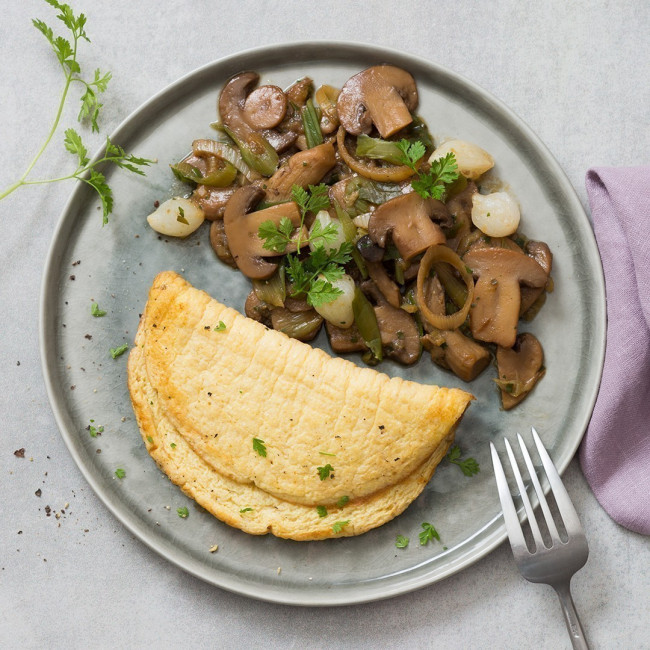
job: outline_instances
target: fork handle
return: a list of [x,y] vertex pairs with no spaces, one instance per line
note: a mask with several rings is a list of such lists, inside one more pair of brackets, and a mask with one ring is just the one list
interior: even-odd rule
[[570,590],[570,582],[562,584],[553,586],[559,598],[562,607],[566,625],[574,650],[590,650],[574,604]]

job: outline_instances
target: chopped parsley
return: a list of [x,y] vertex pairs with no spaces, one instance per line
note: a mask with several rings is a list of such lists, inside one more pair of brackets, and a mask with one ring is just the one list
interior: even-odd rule
[[115,471],[115,476],[119,479],[125,478],[126,474],[125,470],[121,468],[117,468]]
[[267,453],[266,447],[264,441],[258,438],[253,438],[252,442],[253,450],[257,452],[259,456],[266,457]]
[[320,505],[316,508],[318,515],[318,516],[322,518],[327,516],[328,514],[327,508],[324,506]]
[[337,521],[333,524],[332,529],[334,533],[340,533],[343,529],[345,527],[350,523],[349,520],[345,520],[341,521]]
[[334,470],[334,469],[329,463],[322,467],[317,467],[317,471],[319,475],[320,480],[322,481],[328,478],[330,475]]
[[446,456],[448,461],[459,466],[465,476],[470,477],[476,474],[480,471],[479,463],[473,458],[461,459],[462,452],[458,445],[453,445]]
[[177,513],[180,518],[187,518],[189,514],[188,508],[184,506],[182,507],[177,508]]
[[149,435],[146,438],[147,441],[151,444],[153,444],[153,437]]
[[398,548],[406,548],[409,544],[409,538],[402,535],[398,534],[396,538],[395,546]]
[[225,331],[227,326],[226,325],[223,321],[219,321],[219,323],[218,325],[214,327],[214,331],[221,332],[221,331]]
[[239,510],[240,514],[242,514],[253,511],[253,508],[251,507],[246,507]]
[[419,540],[421,545],[426,545],[430,541],[434,539],[440,541],[440,537],[437,531],[429,522],[424,522],[420,525],[422,525],[423,530],[419,534]]
[[340,497],[337,502],[337,507],[341,508],[345,506],[349,501],[349,496],[345,495],[341,497]]
[[177,445],[175,444],[177,443],[172,442],[170,445],[171,448],[174,449],[175,449]]
[[177,221],[186,225],[189,225],[189,223],[185,216],[184,209],[180,206],[179,205],[178,210]]
[[321,455],[333,457],[336,457],[336,454],[320,451],[319,452],[320,456]]
[[91,437],[96,438],[98,434],[99,434],[103,433],[104,429],[104,425],[97,427],[93,426],[94,421],[95,420],[91,419],[90,424],[88,428],[89,433]]
[[129,345],[125,343],[125,344],[122,345],[115,348],[111,348],[110,350],[110,354],[113,359],[115,359],[120,356],[129,349]]
[[101,317],[105,316],[107,312],[103,310],[100,309],[98,303],[93,302],[91,306],[91,315],[95,317]]

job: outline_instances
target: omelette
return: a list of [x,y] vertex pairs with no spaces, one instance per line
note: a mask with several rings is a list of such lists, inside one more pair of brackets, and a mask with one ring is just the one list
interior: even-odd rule
[[219,303],[172,272],[163,272],[154,279],[128,362],[128,383],[134,411],[147,450],[165,474],[197,503],[225,523],[252,534],[271,534],[300,541],[357,535],[384,524],[402,512],[421,493],[453,441],[455,428],[473,396],[463,391],[405,381],[330,355],[269,328]]

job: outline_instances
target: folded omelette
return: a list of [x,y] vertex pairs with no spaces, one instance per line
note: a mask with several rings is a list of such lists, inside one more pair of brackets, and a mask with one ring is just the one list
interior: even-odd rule
[[464,391],[419,384],[360,367],[270,329],[217,302],[171,271],[155,277],[128,362],[128,382],[135,415],[148,452],[172,481],[218,519],[251,534],[267,534],[303,541],[357,535],[395,518],[420,494],[453,441],[455,428],[472,397]]

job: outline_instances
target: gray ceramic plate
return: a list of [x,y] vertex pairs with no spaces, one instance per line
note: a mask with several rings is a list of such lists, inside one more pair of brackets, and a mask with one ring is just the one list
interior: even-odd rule
[[[562,169],[530,130],[500,102],[467,80],[439,66],[417,58],[367,46],[331,43],[311,43],[269,47],[238,54],[202,67],[162,91],[129,117],[111,137],[128,151],[161,161],[142,179],[111,168],[107,176],[116,198],[111,223],[102,229],[97,197],[85,186],[78,184],[63,212],[51,248],[44,275],[41,310],[41,337],[43,368],[54,413],[69,450],[94,490],[120,521],[149,546],[190,573],[226,589],[266,600],[304,605],[330,605],[369,601],[402,593],[433,583],[466,567],[496,547],[506,537],[488,455],[488,442],[536,426],[561,470],[570,462],[587,425],[597,393],[604,353],[605,301],[600,259],[588,220]],[[194,505],[157,468],[144,448],[133,416],[126,386],[126,355],[113,361],[108,349],[132,340],[154,274],[171,268],[219,300],[241,310],[249,287],[247,279],[218,262],[209,246],[207,226],[184,241],[160,239],[144,221],[155,200],[164,200],[179,191],[166,163],[183,157],[196,137],[210,137],[218,91],[229,76],[245,68],[260,71],[263,80],[283,87],[303,75],[340,87],[355,72],[382,61],[408,69],[417,79],[421,100],[419,110],[437,136],[453,136],[475,142],[490,152],[497,162],[496,174],[507,182],[520,201],[523,217],[522,230],[531,238],[547,241],[554,253],[555,290],[539,316],[528,328],[540,338],[546,353],[547,377],[515,412],[502,413],[490,369],[470,387],[476,397],[456,436],[463,449],[480,461],[482,472],[466,479],[457,467],[444,462],[423,494],[397,519],[360,537],[308,543],[250,536],[224,525]],[[423,358],[416,367],[407,369],[384,362],[381,370],[422,382],[459,386],[463,383]],[[443,542],[419,546],[418,533],[423,521],[432,522]],[[411,545],[402,551],[394,546],[397,533],[411,537]],[[103,318],[93,318],[89,310],[93,300],[109,313]],[[93,438],[86,429],[91,420],[105,428],[101,436]],[[179,506],[190,508],[187,520],[176,516]],[[121,481],[113,474],[118,466],[126,471]],[[214,543],[220,545],[217,554],[207,552]]]

